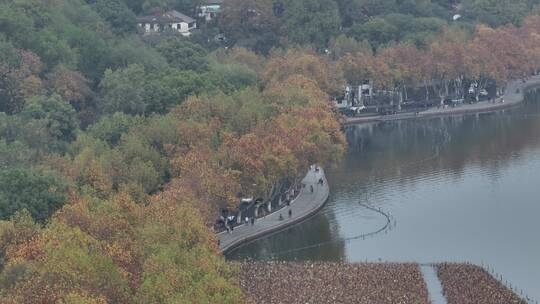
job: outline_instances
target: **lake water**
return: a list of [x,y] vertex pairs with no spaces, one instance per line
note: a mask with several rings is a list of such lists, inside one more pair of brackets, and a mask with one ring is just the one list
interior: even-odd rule
[[[444,261],[468,261],[479,265],[488,264],[509,281],[540,302],[540,104],[538,96],[530,94],[522,107],[495,113],[367,124],[345,127],[350,149],[340,165],[326,170],[331,189],[329,201],[320,213],[298,225],[243,246],[227,254],[230,259],[332,260],[343,260],[351,262],[370,261],[411,261],[424,263]],[[373,232],[385,227],[389,220],[383,213],[389,216],[390,226],[382,232],[369,236]],[[382,213],[365,207],[381,208]]]

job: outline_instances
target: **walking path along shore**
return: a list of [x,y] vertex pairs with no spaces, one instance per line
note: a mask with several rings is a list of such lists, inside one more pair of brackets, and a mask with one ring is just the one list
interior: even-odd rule
[[[312,215],[322,208],[329,196],[329,188],[322,168],[317,172],[311,168],[302,182],[305,185],[296,199],[292,201],[290,205],[274,212],[262,218],[257,219],[254,225],[244,224],[236,227],[232,233],[222,232],[217,235],[219,240],[220,248],[224,252],[244,243],[297,223]],[[453,107],[432,108],[416,113],[403,113],[392,115],[384,115],[347,118],[343,124],[355,124],[371,122],[420,118],[425,118],[468,113],[475,113],[495,111],[515,106],[522,103],[526,89],[540,86],[540,75],[531,77],[525,81],[519,80],[511,81],[507,85],[505,94],[492,103],[487,101]],[[321,186],[318,182],[321,178],[325,181]],[[289,210],[292,210],[292,217],[289,217]],[[310,192],[313,185],[314,191]]]
[[[241,285],[245,292],[257,303],[407,303],[455,304],[533,303],[527,296],[519,295],[500,281],[481,268],[467,263],[447,264],[389,263],[376,263],[280,262],[241,262]],[[295,200],[290,205],[257,220],[254,225],[246,224],[237,226],[232,233],[223,232],[218,234],[221,250],[225,252],[257,238],[288,227],[313,215],[323,207],[329,196],[329,187],[323,170],[316,171],[311,169],[302,181],[304,186]],[[394,115],[351,118],[344,124],[416,118],[424,118],[496,111],[509,108],[521,104],[528,89],[540,87],[540,76],[534,76],[525,81],[514,81],[507,83],[506,94],[492,103],[485,101],[453,108],[431,108],[419,113],[406,113]],[[272,289],[260,288],[272,281]],[[324,184],[318,183],[322,177]],[[292,217],[287,216],[292,209]]]
[[[456,107],[439,108],[435,107],[422,111],[417,114],[410,112],[400,113],[392,115],[378,115],[358,117],[347,117],[343,123],[345,125],[373,122],[421,118],[425,118],[472,113],[478,113],[495,111],[512,107],[521,104],[524,98],[524,93],[530,88],[540,86],[540,75],[530,77],[527,81],[518,80],[510,81],[507,85],[505,93],[502,97],[496,99],[494,103],[483,101],[472,104],[466,104]],[[502,98],[505,102],[500,102]]]
[[[297,223],[313,215],[323,207],[329,196],[329,188],[324,171],[321,167],[317,170],[311,168],[302,181],[303,186],[298,195],[290,204],[290,205],[269,214],[264,217],[257,219],[253,225],[249,224],[238,225],[231,233],[222,232],[217,235],[220,245],[221,250],[224,252],[252,240],[273,232],[280,230]],[[289,210],[293,212],[289,218]],[[318,183],[321,178],[323,183]],[[311,185],[314,189],[311,193]]]

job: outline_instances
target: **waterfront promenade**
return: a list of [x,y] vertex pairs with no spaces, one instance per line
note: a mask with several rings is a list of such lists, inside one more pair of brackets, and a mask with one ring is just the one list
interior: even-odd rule
[[[524,92],[530,88],[540,86],[540,75],[530,77],[525,83],[521,80],[510,81],[507,85],[505,94],[493,102],[483,101],[472,104],[464,104],[457,107],[433,107],[423,111],[418,112],[418,114],[407,112],[390,115],[378,115],[358,117],[347,117],[343,123],[345,125],[373,122],[399,120],[425,118],[472,113],[490,112],[508,108],[518,105],[524,100]],[[500,101],[504,99],[504,103]]]
[[[232,233],[222,232],[217,235],[220,243],[220,249],[224,252],[243,243],[282,229],[299,222],[311,216],[321,209],[328,198],[329,192],[329,187],[325,177],[324,170],[320,167],[318,172],[311,168],[302,181],[305,186],[301,190],[296,199],[291,202],[290,206],[286,206],[262,218],[257,219],[253,225],[247,224],[236,226]],[[318,183],[321,178],[323,179],[323,184]],[[289,210],[293,212],[289,218]],[[280,213],[283,218],[280,220]],[[310,191],[313,186],[313,192]]]

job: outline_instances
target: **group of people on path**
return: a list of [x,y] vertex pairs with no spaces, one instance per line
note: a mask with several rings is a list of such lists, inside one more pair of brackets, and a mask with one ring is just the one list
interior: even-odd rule
[[[244,223],[247,227],[250,223],[252,227],[255,223],[255,217],[251,217],[246,216],[244,219]],[[287,207],[289,208],[287,212],[288,214],[288,218],[292,218],[293,214],[292,208],[290,207],[291,205],[291,200],[287,198],[286,203]],[[225,225],[225,226],[227,233],[232,233],[234,230],[234,224],[230,224],[230,226],[227,221]],[[312,165],[311,164],[310,169],[317,173],[320,172],[320,168],[316,165]],[[317,183],[318,185],[322,185],[324,184],[324,180],[321,176],[321,178],[319,178]],[[285,220],[281,212],[279,215],[279,221]],[[314,184],[310,185],[310,190],[312,194],[314,191]]]
[[[244,223],[246,226],[250,224],[253,226],[255,223],[255,217],[251,217],[251,218],[247,216],[244,219]],[[227,233],[232,233],[234,230],[234,226],[232,223],[231,225],[227,225],[225,226]]]

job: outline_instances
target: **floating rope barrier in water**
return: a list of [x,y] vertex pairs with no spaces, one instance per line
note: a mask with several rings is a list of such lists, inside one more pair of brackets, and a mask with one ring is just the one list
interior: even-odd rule
[[375,208],[365,204],[359,202],[359,205],[369,210],[384,216],[385,220],[385,224],[380,228],[376,230],[368,233],[364,233],[357,235],[349,237],[326,241],[313,244],[305,246],[277,252],[272,252],[269,257],[270,260],[274,259],[281,255],[302,251],[327,245],[335,243],[344,242],[349,242],[355,240],[361,239],[363,240],[367,238],[372,237],[380,233],[389,231],[393,229],[397,225],[397,221],[387,212],[384,211],[380,208]]

